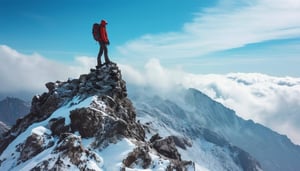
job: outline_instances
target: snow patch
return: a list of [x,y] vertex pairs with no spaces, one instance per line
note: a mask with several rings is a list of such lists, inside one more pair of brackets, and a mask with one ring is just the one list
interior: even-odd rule
[[103,169],[107,171],[120,170],[120,169],[122,166],[122,162],[127,156],[127,154],[131,152],[136,146],[128,139],[124,138],[124,139],[120,141],[115,144],[111,144],[99,153],[99,155],[103,158],[104,162],[104,164]]
[[48,129],[42,126],[38,126],[38,127],[32,129],[31,134],[35,134],[41,136],[44,134],[50,135],[51,133],[52,132]]

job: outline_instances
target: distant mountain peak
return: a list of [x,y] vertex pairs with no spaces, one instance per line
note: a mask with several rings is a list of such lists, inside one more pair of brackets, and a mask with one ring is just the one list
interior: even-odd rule
[[23,117],[24,115],[28,114],[30,108],[30,104],[18,98],[12,97],[6,97],[6,98],[0,101],[0,121],[4,122],[5,124],[10,126],[14,125],[16,120],[19,118]]

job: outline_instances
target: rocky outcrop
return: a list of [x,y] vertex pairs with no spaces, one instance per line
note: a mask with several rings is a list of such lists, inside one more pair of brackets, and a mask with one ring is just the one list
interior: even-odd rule
[[[27,131],[33,123],[39,124],[23,142],[17,145],[17,164],[30,160],[48,150],[49,155],[47,159],[37,162],[37,165],[30,170],[72,170],[72,168],[76,168],[80,170],[96,170],[90,167],[96,166],[100,168],[103,164],[102,160],[95,151],[101,151],[111,144],[117,143],[124,139],[130,140],[134,144],[135,148],[124,157],[121,168],[141,168],[150,169],[155,167],[152,156],[158,156],[168,163],[167,170],[187,170],[188,166],[193,168],[193,163],[190,161],[183,161],[177,149],[176,144],[182,148],[186,148],[189,144],[184,139],[173,136],[163,138],[157,135],[147,142],[145,132],[146,125],[143,125],[136,120],[136,112],[131,102],[127,97],[126,85],[116,64],[110,64],[99,69],[91,69],[90,73],[81,75],[78,79],[74,79],[63,82],[59,81],[45,83],[48,91],[39,96],[33,97],[31,110],[29,114],[23,118],[18,120],[17,124],[13,127],[0,143],[0,153],[20,134]],[[82,138],[89,139],[90,143],[87,148],[83,145]],[[81,105],[85,100],[89,104]],[[3,162],[8,159],[3,157]]]
[[150,140],[150,142],[154,149],[156,149],[158,152],[166,157],[177,160],[181,160],[181,157],[177,149],[174,141],[173,138],[169,137],[163,138],[156,134]]
[[48,124],[49,127],[52,133],[52,135],[56,135],[59,136],[63,133],[70,132],[70,127],[69,125],[65,125],[65,118],[63,117],[57,117],[59,118],[54,118],[49,121]]
[[142,166],[142,168],[146,169],[150,167],[152,159],[151,158],[149,154],[149,147],[147,146],[141,146],[137,148],[136,148],[131,152],[128,155],[123,161],[124,166],[128,167],[132,167],[132,165],[135,165]]
[[19,161],[20,162],[24,162],[30,159],[34,156],[38,154],[44,150],[54,145],[54,142],[51,136],[46,134],[39,135],[37,134],[32,134],[26,139],[25,143],[19,145],[17,149],[17,152],[20,152]]
[[[83,145],[80,137],[73,134],[67,133],[63,134],[61,134],[58,144],[55,148],[53,152],[57,154],[47,160],[45,160],[37,164],[31,171],[37,171],[58,170],[72,170],[72,166],[76,166],[79,170],[85,170],[92,171],[96,170],[90,167],[89,163],[101,164],[102,162],[101,158],[95,153],[90,150],[85,148]],[[70,162],[69,164],[65,163],[65,160],[69,160]]]
[[190,161],[185,161],[181,159],[181,156],[178,151],[174,139],[178,140],[183,138],[181,138],[174,136],[169,136],[165,138],[163,138],[158,134],[154,134],[148,142],[136,148],[131,152],[128,154],[127,158],[123,160],[124,167],[125,166],[130,168],[134,168],[134,166],[141,166],[145,169],[153,168],[156,166],[153,163],[149,153],[151,152],[154,153],[158,153],[161,158],[170,161],[166,169],[168,171],[174,171],[172,170],[181,171],[188,170],[188,168],[191,170],[195,170],[194,162]]
[[[2,152],[12,140],[26,129],[32,124],[46,119],[57,109],[62,106],[66,104],[72,99],[77,96],[82,100],[90,96],[94,95],[98,95],[105,99],[108,103],[110,100],[109,106],[111,106],[111,109],[115,109],[115,115],[119,116],[125,119],[134,120],[135,118],[135,113],[131,103],[127,98],[126,82],[122,79],[121,73],[116,64],[110,64],[109,66],[105,66],[101,68],[96,70],[92,68],[90,73],[81,75],[78,79],[70,79],[64,82],[60,81],[46,83],[46,87],[48,88],[48,92],[46,92],[41,95],[37,95],[33,97],[31,106],[30,113],[22,118],[18,119],[16,123],[11,129],[6,136],[2,138],[0,145],[0,155]],[[125,108],[119,108],[118,102],[124,104]],[[55,130],[53,134],[58,134]]]

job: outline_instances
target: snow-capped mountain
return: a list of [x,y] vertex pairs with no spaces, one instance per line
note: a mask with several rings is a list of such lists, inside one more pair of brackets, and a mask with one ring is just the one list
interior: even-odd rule
[[[161,95],[153,93],[151,89],[139,89],[135,86],[133,90],[129,89],[129,94],[137,111],[138,117],[143,123],[154,126],[158,132],[165,136],[172,135],[178,135],[188,137],[193,145],[185,151],[181,151],[187,159],[193,160],[196,163],[200,163],[209,170],[237,170],[232,163],[228,165],[230,156],[238,156],[243,170],[248,170],[248,164],[253,164],[256,162],[251,160],[243,161],[243,159],[248,158],[251,154],[258,162],[263,170],[272,171],[288,171],[299,170],[300,166],[300,147],[294,144],[285,136],[279,134],[265,127],[250,120],[246,121],[236,115],[234,111],[225,107],[221,104],[213,100],[204,94],[195,89],[190,89],[186,90],[182,89],[175,91],[170,95]],[[243,152],[239,154],[231,150],[231,146],[236,146],[248,152],[249,154]]]
[[14,125],[17,119],[22,117],[28,113],[30,109],[30,104],[20,99],[11,97],[6,97],[6,98],[0,101],[0,120],[10,126]]
[[298,160],[300,156],[300,147],[295,145],[286,137],[250,120],[246,121],[236,115],[234,111],[227,108],[195,89],[176,89],[169,95],[156,95],[151,90],[131,86],[128,92],[120,71],[116,64],[111,64],[98,69],[91,69],[90,73],[81,75],[78,79],[70,79],[63,82],[59,81],[45,83],[49,91],[33,98],[30,113],[18,121],[0,140],[0,170],[9,170],[13,171],[26,170],[94,170],[112,171],[117,170],[185,170],[238,171],[242,170],[249,171],[297,170],[300,166]]
[[[190,160],[186,160],[184,156],[180,154],[181,149],[192,148],[188,138],[180,137],[175,135],[169,136],[165,136],[157,134],[150,125],[144,125],[139,121],[136,120],[136,112],[131,102],[127,97],[126,85],[116,64],[111,64],[98,69],[91,69],[91,73],[82,75],[77,79],[70,79],[63,82],[60,81],[45,83],[49,91],[33,98],[31,109],[28,115],[19,120],[0,141],[0,170],[12,171],[45,170],[93,170],[97,171],[101,170],[105,171],[126,170],[193,170],[202,166]],[[227,160],[239,159],[233,154],[240,154],[241,150],[236,147],[229,146],[225,149],[232,149],[230,154],[233,156]],[[252,171],[260,167],[254,163]],[[249,161],[247,157],[245,161]]]

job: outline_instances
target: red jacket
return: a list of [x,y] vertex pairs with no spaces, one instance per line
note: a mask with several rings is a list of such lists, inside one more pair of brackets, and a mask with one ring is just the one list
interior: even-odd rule
[[105,22],[101,22],[100,27],[100,40],[99,41],[101,42],[108,43],[109,39],[108,41],[108,38],[106,30],[106,23]]

